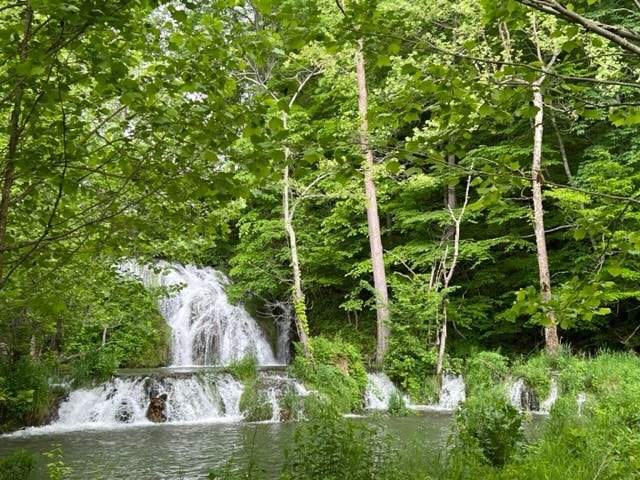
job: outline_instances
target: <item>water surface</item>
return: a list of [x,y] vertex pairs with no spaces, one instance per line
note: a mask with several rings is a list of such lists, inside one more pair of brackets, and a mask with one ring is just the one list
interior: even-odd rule
[[[65,465],[73,469],[66,480],[141,479],[206,479],[209,472],[230,462],[235,465],[242,465],[251,456],[266,470],[264,478],[276,478],[284,459],[284,450],[292,448],[293,435],[298,423],[286,422],[282,423],[267,423],[153,424],[82,430],[59,431],[51,427],[31,429],[0,437],[0,455],[4,456],[19,448],[39,454],[38,471],[34,478],[38,480],[47,478],[45,465],[47,461],[40,453],[51,451],[57,445],[61,448]],[[419,444],[426,455],[435,455],[442,448],[450,431],[451,415],[439,412],[428,412],[420,415],[397,418],[383,418],[349,419],[349,421],[365,421],[375,424],[397,439],[399,448],[405,442]]]

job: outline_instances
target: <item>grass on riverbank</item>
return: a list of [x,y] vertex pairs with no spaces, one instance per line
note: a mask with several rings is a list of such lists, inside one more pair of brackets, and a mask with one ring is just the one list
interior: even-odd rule
[[[517,365],[517,371],[530,373],[530,378],[541,377],[540,370],[555,367],[563,396],[556,403],[538,438],[527,443],[522,435],[521,422],[522,416],[509,406],[503,393],[494,388],[484,388],[486,378],[477,378],[469,398],[456,414],[456,427],[447,445],[433,461],[416,446],[413,450],[398,450],[394,440],[368,425],[347,419],[326,418],[300,424],[295,436],[295,442],[287,454],[280,480],[354,480],[375,478],[379,480],[535,480],[588,480],[640,479],[640,358],[635,354],[603,352],[593,358],[564,356],[553,361],[536,358],[529,367],[524,362]],[[261,471],[253,466],[253,471],[244,471],[240,468],[212,472],[210,479],[230,480],[263,478],[252,473]]]

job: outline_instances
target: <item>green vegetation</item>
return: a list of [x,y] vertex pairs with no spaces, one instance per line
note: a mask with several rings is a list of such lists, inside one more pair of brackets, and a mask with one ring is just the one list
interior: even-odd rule
[[317,390],[321,397],[309,396],[305,408],[305,414],[313,416],[318,407],[317,402],[324,403],[324,399],[340,413],[347,413],[361,409],[364,389],[367,384],[367,376],[359,353],[356,347],[339,338],[332,340],[322,337],[312,337],[313,357],[310,361],[302,355],[297,355],[290,368],[293,375],[303,380],[311,390]]
[[247,356],[235,362],[233,362],[229,365],[224,367],[223,371],[229,372],[236,380],[247,383],[253,383],[257,380],[258,374],[257,365],[258,367],[257,359],[253,356]]
[[[358,410],[366,366],[379,365],[417,402],[434,398],[440,367],[466,369],[472,395],[486,383],[503,381],[508,361],[521,362],[511,373],[522,377],[543,397],[550,389],[548,372],[554,370],[561,389],[578,392],[584,365],[567,359],[553,339],[559,337],[575,353],[589,354],[603,348],[630,352],[639,347],[640,189],[640,91],[639,8],[632,0],[574,0],[570,16],[537,0],[518,1],[286,0],[181,2],[81,0],[10,1],[0,12],[0,70],[0,424],[5,428],[42,421],[61,392],[48,391],[41,378],[64,376],[76,387],[106,377],[119,367],[153,367],[166,362],[167,330],[156,308],[157,295],[113,268],[126,259],[175,261],[217,266],[233,277],[232,293],[273,325],[273,305],[291,306],[300,334],[311,335],[314,359],[295,359],[293,370],[344,412]],[[544,348],[549,353],[533,362],[518,361]],[[607,390],[593,375],[593,389]],[[370,247],[381,244],[379,259]]]
[[23,450],[17,450],[10,455],[0,459],[0,480],[28,480],[35,466],[35,454],[27,452]]
[[[637,453],[640,446],[640,406],[636,400],[640,383],[640,356],[626,354],[603,352],[593,357],[572,357],[564,354],[563,363],[586,365],[589,372],[576,380],[588,400],[579,408],[573,391],[568,391],[556,403],[540,432],[526,439],[523,433],[524,416],[506,402],[504,392],[495,386],[476,390],[456,412],[454,429],[447,445],[443,445],[440,455],[429,456],[425,451],[398,448],[394,440],[373,424],[359,420],[330,417],[319,417],[298,427],[291,448],[286,452],[285,463],[280,479],[295,479],[354,478],[444,480],[460,480],[478,478],[493,480],[554,479],[574,478],[578,480],[636,478],[640,465]],[[254,461],[246,471],[236,468],[217,473],[217,479],[264,478],[262,471]],[[531,368],[538,368],[541,359],[533,358]],[[480,355],[482,361],[500,356]],[[518,363],[517,368],[527,368],[526,363]]]
[[241,397],[239,406],[240,412],[244,415],[244,419],[249,422],[270,420],[272,418],[273,414],[272,406],[267,395],[264,391],[259,389],[259,382],[253,382],[245,384],[245,388]]

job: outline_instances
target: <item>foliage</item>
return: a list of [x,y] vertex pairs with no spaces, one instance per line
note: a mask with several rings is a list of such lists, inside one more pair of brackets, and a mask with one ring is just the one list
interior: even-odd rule
[[314,355],[312,360],[307,360],[302,354],[298,353],[291,364],[291,370],[294,375],[305,381],[311,389],[316,389],[328,397],[330,402],[336,407],[339,412],[347,413],[361,408],[364,389],[367,383],[366,371],[363,366],[360,354],[354,346],[339,338],[331,340],[323,337],[314,337],[312,340]]
[[257,365],[257,358],[254,356],[246,356],[239,360],[235,361],[224,367],[224,370],[231,374],[236,380],[246,383],[256,382],[258,374]]
[[455,448],[461,449],[467,456],[479,455],[482,460],[495,467],[503,467],[522,446],[524,441],[523,424],[523,416],[501,394],[470,396],[455,414],[456,432],[456,441]]
[[387,413],[392,416],[406,416],[409,411],[406,405],[404,398],[400,392],[394,391],[389,398],[388,405]]
[[494,389],[497,385],[503,384],[508,377],[508,359],[504,356],[497,352],[482,351],[467,359],[465,374],[465,382],[469,394],[480,394],[482,391]]
[[2,397],[0,401],[0,423],[2,429],[19,427],[21,425],[39,425],[47,418],[60,395],[64,393],[51,388],[50,383],[52,379],[53,371],[50,365],[40,362],[36,363],[25,357],[13,365],[1,364],[0,383],[2,390]]
[[528,359],[521,359],[513,364],[511,369],[513,377],[517,378],[521,377],[525,379],[527,384],[536,392],[537,398],[542,399],[547,398],[550,392],[552,373],[552,368],[554,359],[545,353],[540,353]]
[[418,277],[409,282],[393,281],[395,300],[392,305],[391,335],[389,348],[384,360],[384,369],[391,379],[398,383],[415,401],[423,401],[428,398],[430,394],[424,380],[434,373],[437,360],[436,339],[440,328],[441,304],[442,298],[440,292],[431,291],[428,286],[428,279]]
[[35,467],[35,454],[22,450],[17,450],[0,459],[0,480],[28,480]]
[[49,460],[46,465],[48,474],[50,480],[63,480],[68,474],[72,472],[72,468],[70,466],[66,465],[63,459],[61,447],[57,446],[51,450],[42,454]]
[[245,420],[250,422],[270,420],[273,416],[273,410],[272,405],[266,393],[258,388],[258,382],[253,382],[246,384],[240,400],[239,408]]
[[284,472],[282,479],[333,480],[348,478],[355,480],[377,478],[389,478],[387,469],[390,455],[385,446],[385,439],[380,437],[376,429],[362,422],[342,419],[325,419],[305,423],[296,430],[293,449],[286,452]]

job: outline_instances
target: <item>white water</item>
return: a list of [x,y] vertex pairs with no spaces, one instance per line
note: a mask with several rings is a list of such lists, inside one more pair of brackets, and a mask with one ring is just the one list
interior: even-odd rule
[[586,398],[586,394],[583,392],[579,392],[581,393],[578,393],[576,398],[577,408],[577,414],[578,416],[582,416],[582,412],[583,406],[587,399]]
[[464,379],[461,375],[455,375],[447,373],[443,374],[438,407],[446,410],[455,408],[460,403],[466,399],[466,395]]
[[194,376],[183,378],[164,378],[142,377],[115,378],[95,388],[72,391],[67,400],[61,404],[58,413],[58,419],[52,426],[77,428],[103,426],[112,426],[116,424],[132,424],[151,423],[145,418],[150,397],[167,393],[165,408],[167,422],[220,421],[232,421],[240,419],[239,402],[244,386],[227,374],[220,374],[215,377],[203,376]]
[[508,390],[508,398],[511,405],[522,411],[530,412],[539,410],[538,400],[535,394],[527,384],[524,378],[520,377],[516,381],[511,383]]
[[389,407],[389,400],[393,394],[401,394],[407,408],[415,410],[425,410],[450,411],[466,399],[465,386],[464,380],[462,376],[445,373],[442,378],[442,383],[439,395],[439,400],[437,404],[421,405],[412,404],[409,397],[401,392],[385,374],[378,372],[373,373],[368,373],[368,384],[365,391],[364,398],[364,405],[365,409],[378,410],[387,410]]
[[180,367],[199,365],[225,365],[251,355],[256,357],[259,365],[270,365],[277,364],[272,349],[260,327],[242,306],[230,304],[225,289],[230,282],[222,273],[211,268],[161,263],[156,267],[140,266],[133,262],[128,262],[120,268],[142,279],[146,286],[176,287],[177,291],[160,301],[160,310],[172,331],[170,352],[171,360],[170,366]]
[[548,397],[540,404],[539,412],[547,414],[550,412],[551,408],[555,403],[557,401],[559,392],[558,390],[558,386],[557,382],[555,378],[551,378],[550,388],[550,392]]
[[394,393],[400,393],[399,391],[389,378],[384,373],[378,372],[367,373],[368,383],[364,395],[364,409],[381,410],[386,410],[389,406],[389,400]]

